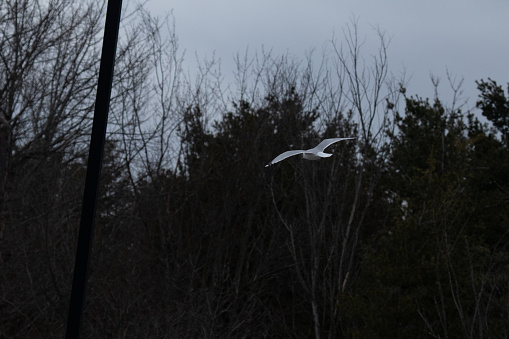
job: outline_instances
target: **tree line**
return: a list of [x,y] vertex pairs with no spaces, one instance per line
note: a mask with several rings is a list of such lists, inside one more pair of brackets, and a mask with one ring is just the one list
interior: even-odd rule
[[[509,336],[508,175],[509,92],[491,79],[477,81],[479,93],[475,109],[460,104],[460,84],[448,79],[454,94],[452,103],[446,105],[438,95],[431,99],[406,94],[407,80],[389,74],[387,53],[388,37],[381,29],[373,32],[379,44],[375,53],[365,54],[357,20],[346,24],[342,38],[329,41],[319,64],[311,53],[303,60],[264,52],[236,56],[235,82],[225,90],[218,59],[200,61],[196,77],[187,75],[172,18],[154,18],[141,6],[129,3],[124,10],[112,97],[83,327],[83,337],[238,338],[370,338],[375,337],[496,338]],[[104,2],[63,0],[3,0],[0,9],[0,337],[60,337],[64,335],[86,167],[86,159],[100,55]],[[263,166],[284,150],[310,148],[326,137],[356,137],[354,141],[331,145],[332,158],[309,162],[293,157],[267,169]],[[439,81],[434,77],[433,84],[439,94]]]

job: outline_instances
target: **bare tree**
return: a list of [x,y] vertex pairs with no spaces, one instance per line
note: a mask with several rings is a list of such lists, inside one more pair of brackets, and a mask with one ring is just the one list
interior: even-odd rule
[[95,76],[97,72],[97,36],[101,15],[96,6],[86,2],[77,5],[71,1],[51,1],[47,2],[14,0],[2,1],[0,12],[1,37],[0,42],[1,58],[0,109],[0,170],[1,174],[0,187],[0,229],[4,232],[7,215],[6,200],[17,198],[7,193],[6,189],[8,174],[13,167],[32,158],[35,153],[44,153],[50,150],[63,151],[76,144],[88,123],[86,117],[92,105],[91,94],[95,87]]
[[[5,265],[2,269],[2,321],[0,336],[9,336],[13,334],[40,337],[56,337],[62,334],[69,292],[72,264],[83,184],[84,167],[97,81],[102,33],[105,11],[104,2],[59,0],[42,1],[34,0],[9,0],[0,2],[0,250]],[[132,219],[132,198],[124,179],[133,159],[146,149],[150,153],[156,136],[164,137],[172,127],[156,125],[155,131],[143,129],[149,124],[146,119],[151,94],[143,86],[149,83],[155,56],[164,52],[167,46],[156,45],[154,31],[160,28],[144,15],[143,8],[136,6],[131,10],[128,3],[123,16],[121,40],[115,78],[115,87],[122,90],[114,93],[111,117],[119,117],[119,107],[129,108],[117,126],[111,124],[103,171],[100,208],[98,212],[97,251],[106,254],[104,261],[100,261],[95,270],[108,276],[108,261],[117,263],[117,273],[123,263],[114,258],[109,246],[120,233],[118,225]],[[91,308],[95,309],[105,297],[94,283],[97,279],[92,272]],[[160,138],[160,148],[164,154],[167,141]],[[129,133],[129,128],[140,131],[142,135]],[[126,153],[118,153],[119,145],[123,145]],[[142,138],[142,148],[135,137]],[[119,298],[121,293],[108,298]],[[131,285],[131,290],[140,287]]]
[[363,43],[359,37],[357,20],[353,20],[344,31],[344,40],[340,45],[335,39],[331,43],[334,55],[324,62],[331,62],[335,66],[323,73],[324,81],[313,81],[306,98],[325,111],[321,118],[323,137],[344,136],[357,136],[355,146],[339,144],[340,154],[326,163],[314,165],[302,164],[296,168],[295,187],[303,196],[301,217],[296,220],[288,214],[281,203],[274,197],[274,205],[278,210],[279,218],[289,233],[288,246],[292,254],[298,279],[306,292],[311,309],[316,337],[326,336],[332,339],[341,333],[341,315],[337,306],[337,298],[354,282],[356,273],[355,260],[362,233],[372,204],[373,194],[381,174],[380,166],[387,151],[383,133],[393,125],[392,113],[399,101],[399,89],[395,85],[395,80],[388,75],[387,38],[383,32],[376,30],[379,43],[378,52],[372,57],[371,64],[365,61],[362,50]]

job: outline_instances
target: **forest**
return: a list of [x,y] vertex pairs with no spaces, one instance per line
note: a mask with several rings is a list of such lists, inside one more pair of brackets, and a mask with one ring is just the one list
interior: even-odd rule
[[[153,17],[144,7],[128,1],[123,10],[97,212],[82,331],[82,338],[508,338],[509,330],[509,89],[489,78],[477,80],[478,95],[475,106],[467,109],[461,98],[461,80],[431,78],[436,94],[432,99],[407,92],[408,80],[389,72],[389,36],[377,28],[370,32],[379,43],[375,53],[365,51],[357,20],[345,24],[342,36],[327,42],[322,55],[303,58],[261,51],[236,55],[235,82],[225,87],[219,59],[202,59],[195,74],[184,68],[185,52],[179,48],[173,17]],[[0,338],[59,338],[65,333],[85,177],[106,6],[104,1],[40,0],[0,0]],[[268,168],[264,166],[284,150],[309,148],[330,137],[356,137],[327,147],[333,157],[310,162],[294,156]],[[452,97],[440,98],[443,84],[452,90]]]

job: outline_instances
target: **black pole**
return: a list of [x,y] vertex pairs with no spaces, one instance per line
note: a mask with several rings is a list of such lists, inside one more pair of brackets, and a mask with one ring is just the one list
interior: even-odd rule
[[107,123],[117,42],[121,12],[122,0],[108,0],[103,42],[97,90],[91,138],[82,207],[81,218],[70,301],[67,323],[66,339],[79,338],[85,295],[89,259],[92,245],[94,220],[95,216],[97,195],[101,170]]

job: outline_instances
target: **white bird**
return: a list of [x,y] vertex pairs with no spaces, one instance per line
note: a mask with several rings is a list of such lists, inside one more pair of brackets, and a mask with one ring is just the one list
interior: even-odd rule
[[356,139],[352,137],[349,138],[334,138],[326,139],[313,148],[306,150],[293,150],[287,151],[279,155],[270,162],[265,167],[271,166],[272,165],[294,155],[303,154],[303,158],[309,160],[318,160],[321,158],[326,158],[332,156],[332,154],[322,152],[326,148],[332,144],[343,140]]

